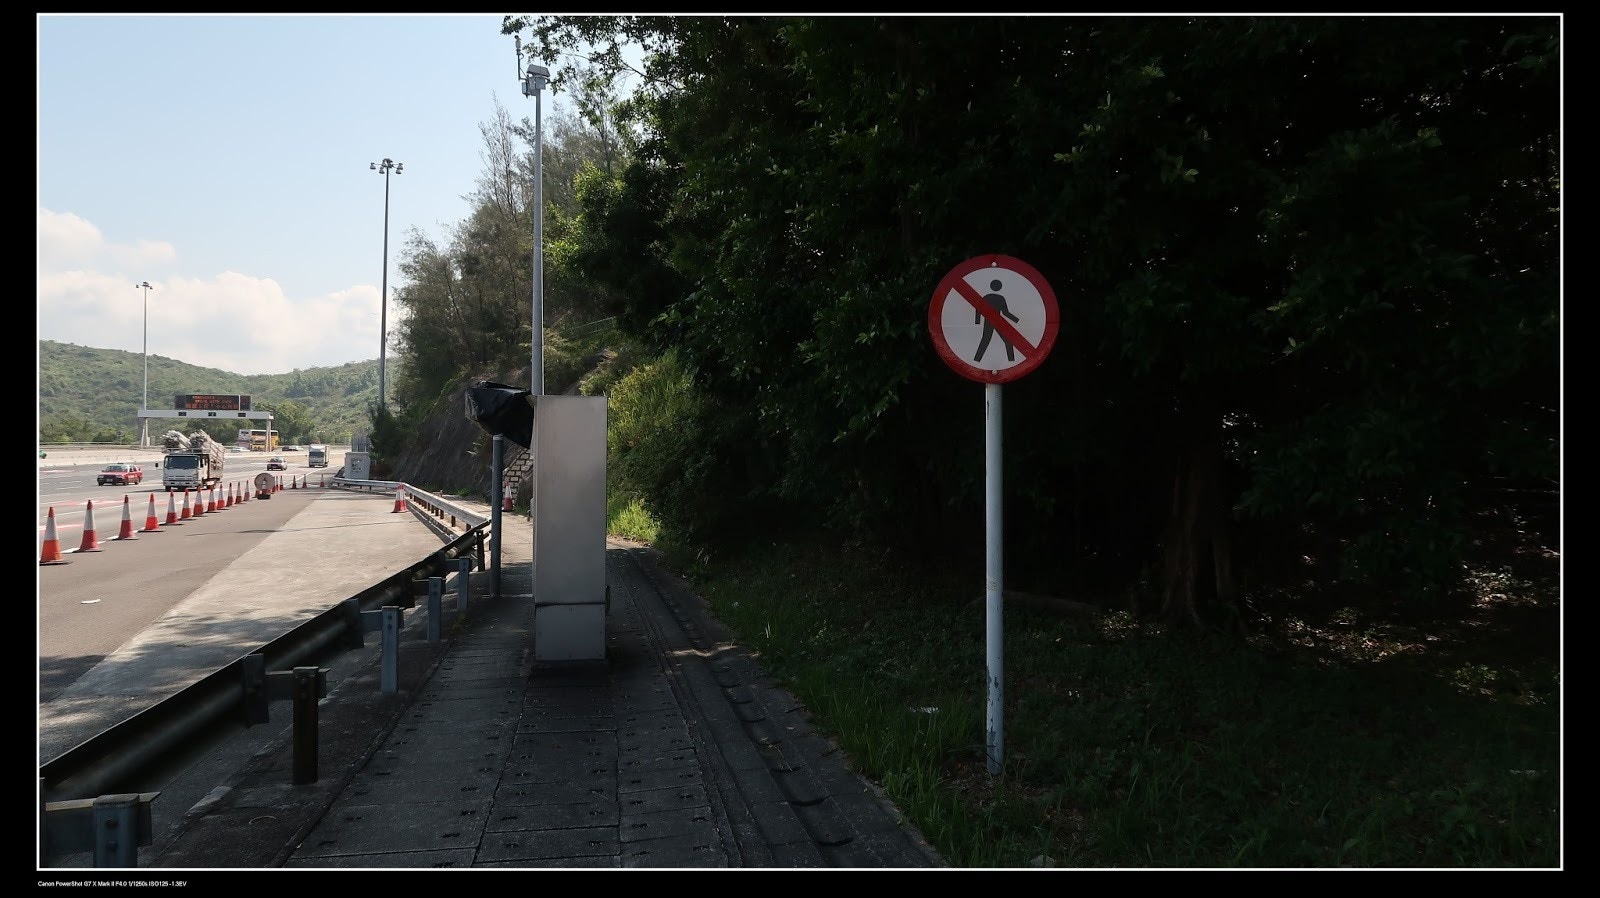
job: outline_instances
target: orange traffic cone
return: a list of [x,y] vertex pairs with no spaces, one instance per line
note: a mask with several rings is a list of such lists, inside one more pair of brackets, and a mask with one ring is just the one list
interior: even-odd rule
[[206,511],[203,489],[196,488],[193,506],[193,517],[196,518],[203,516]]
[[251,494],[251,490],[247,488],[247,484],[241,484],[240,488],[243,501],[248,501],[254,497]]
[[223,509],[231,507],[235,504],[233,490],[233,483],[230,482],[227,486],[227,490],[225,499],[222,505]]
[[[169,505],[165,521],[165,526],[178,525],[180,521],[176,510],[175,499],[176,494],[168,489]],[[184,511],[187,513],[187,506]]]
[[81,543],[77,551],[82,552],[92,552],[103,551],[99,542],[93,518],[93,501],[89,500],[86,506],[85,519]]
[[408,509],[404,483],[397,486],[395,504],[392,513],[406,512]]
[[215,490],[215,486],[207,488],[207,498],[205,510],[206,513],[212,513],[216,511]]
[[71,563],[64,558],[60,547],[55,520],[53,505],[48,511],[45,535],[41,553],[40,565],[64,564]]
[[298,489],[298,479],[291,476],[290,481],[290,490]]
[[182,510],[180,519],[185,521],[191,519],[193,516],[191,509],[190,495],[189,490],[185,488],[184,493]]
[[131,508],[130,497],[125,494],[123,512],[119,532],[115,540],[120,541],[137,539],[133,529],[133,524],[131,514]]
[[156,512],[155,501],[155,496],[150,494],[146,520],[144,527],[138,532],[159,532],[159,523]]

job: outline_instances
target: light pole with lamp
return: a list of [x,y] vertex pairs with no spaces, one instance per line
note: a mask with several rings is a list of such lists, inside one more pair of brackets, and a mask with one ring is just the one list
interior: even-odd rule
[[148,410],[148,294],[152,286],[145,281],[135,285],[135,288],[144,290],[143,360],[143,393],[141,403],[141,427],[140,448],[148,448],[149,444],[148,435],[148,420],[143,413]]
[[379,380],[379,408],[386,408],[385,370],[386,352],[387,264],[387,248],[389,205],[389,177],[391,170],[396,174],[403,174],[403,163],[397,163],[386,157],[381,163],[375,162],[369,164],[370,170],[381,172],[385,178],[385,193],[384,216],[382,292],[380,315],[380,354],[378,374]]
[[[524,96],[532,96],[536,103],[535,152],[533,201],[534,211],[534,235],[532,253],[532,280],[531,314],[532,324],[531,391],[535,396],[543,394],[544,382],[542,339],[542,90],[549,80],[549,68],[529,61],[521,88]],[[518,56],[521,57],[520,36],[517,40]]]
[[[532,256],[531,323],[531,393],[533,397],[543,396],[544,389],[542,302],[542,90],[549,81],[549,68],[532,62],[531,57],[523,74],[522,89],[523,95],[535,98],[535,148],[533,206],[534,222]],[[537,521],[539,468],[540,460],[536,451],[538,423],[536,414],[532,426],[533,439],[528,452],[534,461],[533,475],[530,479],[529,513],[531,521]],[[519,35],[516,40],[519,68],[523,51]],[[534,584],[538,583],[537,571],[538,561],[536,556],[531,565],[534,573]],[[497,471],[495,476],[504,477],[503,471]]]

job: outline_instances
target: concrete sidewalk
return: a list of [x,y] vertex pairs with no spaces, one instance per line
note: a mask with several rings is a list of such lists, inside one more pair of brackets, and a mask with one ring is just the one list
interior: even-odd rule
[[453,594],[445,600],[444,639],[430,645],[423,636],[425,610],[410,611],[401,638],[400,691],[380,694],[378,654],[370,644],[329,680],[329,695],[320,703],[318,782],[294,786],[291,732],[286,726],[184,814],[179,824],[140,856],[140,868],[178,870],[284,868],[928,868],[946,865],[873,785],[851,772],[835,745],[814,730],[798,700],[773,686],[685,585],[657,566],[649,549],[612,541],[607,548],[607,581],[611,591],[605,662],[544,663],[532,661],[531,526],[526,517],[503,517],[501,595],[489,597],[489,571],[472,574],[469,608],[457,613]]

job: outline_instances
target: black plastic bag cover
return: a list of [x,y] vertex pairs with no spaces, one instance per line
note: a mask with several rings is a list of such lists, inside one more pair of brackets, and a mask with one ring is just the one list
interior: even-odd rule
[[477,381],[466,390],[466,416],[491,435],[500,435],[527,449],[531,448],[533,411],[527,400],[531,390],[488,381]]

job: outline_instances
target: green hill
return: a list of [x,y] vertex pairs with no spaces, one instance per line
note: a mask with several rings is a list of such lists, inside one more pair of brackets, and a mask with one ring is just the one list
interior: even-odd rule
[[[377,360],[354,362],[334,367],[298,369],[283,374],[245,375],[192,365],[163,356],[149,355],[148,396],[152,408],[169,408],[174,394],[249,394],[255,409],[272,411],[284,443],[348,442],[352,434],[369,430],[367,407],[377,397]],[[136,442],[140,426],[137,414],[144,391],[144,354],[39,340],[38,440],[42,444],[69,442]],[[230,421],[205,425],[215,439],[232,443],[239,427],[265,426],[263,422]],[[177,426],[189,431],[196,423],[188,419],[152,420],[149,426],[152,439]]]

